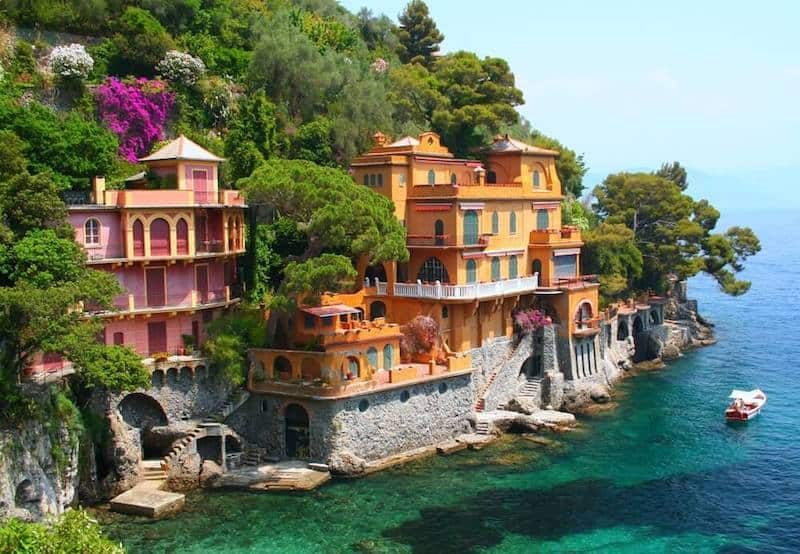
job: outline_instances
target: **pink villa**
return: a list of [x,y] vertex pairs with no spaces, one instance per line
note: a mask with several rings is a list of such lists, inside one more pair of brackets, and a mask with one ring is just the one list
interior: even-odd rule
[[[104,177],[95,177],[89,198],[68,198],[69,219],[76,231],[76,239],[86,250],[89,265],[115,274],[125,292],[114,300],[114,311],[96,312],[106,319],[105,344],[129,345],[144,357],[191,354],[204,341],[204,325],[224,310],[240,300],[236,257],[245,252],[244,201],[237,190],[221,190],[218,185],[219,164],[224,161],[185,137],[181,136],[139,161],[148,165],[148,170],[126,179],[124,188],[117,190],[106,189]],[[43,370],[54,369],[59,362],[45,358]],[[191,343],[185,344],[184,335],[192,336]]]

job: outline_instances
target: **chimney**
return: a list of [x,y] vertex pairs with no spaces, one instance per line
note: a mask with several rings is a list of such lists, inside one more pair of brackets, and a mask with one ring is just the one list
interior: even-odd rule
[[387,140],[387,138],[382,132],[378,131],[373,136],[374,147],[382,147],[386,144]]
[[105,179],[103,176],[96,176],[92,178],[92,199],[95,204],[104,204]]

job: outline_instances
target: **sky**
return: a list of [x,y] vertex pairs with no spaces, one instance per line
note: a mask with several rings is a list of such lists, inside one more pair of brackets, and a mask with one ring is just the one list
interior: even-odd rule
[[[712,174],[736,174],[758,176],[762,169],[793,176],[800,167],[800,1],[718,1],[706,0],[661,2],[550,0],[498,0],[491,2],[468,0],[427,0],[431,15],[445,36],[442,51],[470,50],[480,55],[506,58],[526,99],[519,111],[539,129],[585,156],[593,174],[625,169],[658,167],[663,161],[677,160],[687,167]],[[354,13],[363,6],[396,19],[408,0],[341,0],[342,5]]]

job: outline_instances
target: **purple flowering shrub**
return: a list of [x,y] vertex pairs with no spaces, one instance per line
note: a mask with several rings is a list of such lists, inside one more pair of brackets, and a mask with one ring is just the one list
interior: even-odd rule
[[531,309],[521,310],[514,314],[514,323],[524,332],[529,333],[535,331],[552,324],[552,319],[541,310],[536,308],[529,308]]
[[129,162],[136,163],[138,157],[148,154],[153,143],[164,139],[164,128],[175,99],[175,94],[167,89],[163,81],[140,78],[130,81],[121,81],[111,76],[96,90],[96,102],[100,118],[120,139],[119,154]]

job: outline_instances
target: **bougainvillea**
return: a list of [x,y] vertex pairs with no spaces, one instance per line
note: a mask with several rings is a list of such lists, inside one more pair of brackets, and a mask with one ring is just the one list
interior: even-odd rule
[[49,56],[49,65],[52,72],[64,79],[85,79],[90,73],[94,65],[94,60],[86,51],[83,45],[75,43],[72,44],[57,46],[53,49]]
[[99,116],[120,139],[119,154],[134,164],[138,157],[147,154],[154,143],[164,138],[164,127],[175,99],[174,93],[168,90],[162,81],[143,78],[124,82],[112,77],[97,88],[96,98]]
[[402,357],[410,356],[419,353],[429,353],[434,347],[438,339],[438,325],[435,319],[429,316],[419,315],[401,327],[402,336],[400,343]]
[[163,76],[175,82],[185,85],[193,85],[198,79],[204,75],[206,68],[202,60],[185,53],[175,50],[170,50],[159,63],[156,68]]
[[545,314],[542,310],[535,308],[524,310],[520,310],[514,314],[514,321],[519,328],[525,332],[532,332],[552,324],[551,318]]

